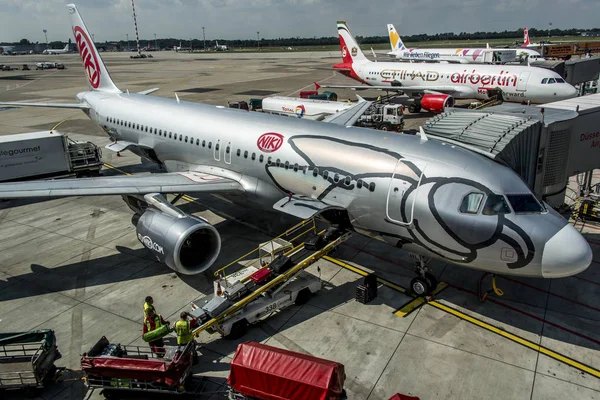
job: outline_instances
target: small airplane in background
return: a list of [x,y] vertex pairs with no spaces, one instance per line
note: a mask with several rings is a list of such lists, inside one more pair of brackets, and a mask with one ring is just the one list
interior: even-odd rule
[[524,42],[522,46],[522,48],[537,48],[541,47],[542,44],[540,43],[531,43],[529,35],[528,29],[526,26],[524,29]]
[[228,51],[229,49],[230,48],[226,45],[220,45],[219,46],[218,41],[216,41],[216,44],[214,48],[217,51]]
[[69,44],[66,44],[64,48],[62,49],[45,49],[43,52],[43,54],[63,54],[68,53],[70,52],[69,48]]

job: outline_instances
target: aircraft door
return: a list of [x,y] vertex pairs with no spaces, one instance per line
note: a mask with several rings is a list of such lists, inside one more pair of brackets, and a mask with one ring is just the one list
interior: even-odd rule
[[391,178],[387,196],[386,207],[386,219],[390,222],[400,225],[407,226],[413,224],[413,217],[415,201],[423,175],[426,163],[418,163],[405,159],[400,159],[397,163]]
[[525,91],[527,87],[527,82],[529,78],[530,74],[530,72],[521,72],[519,76],[517,86],[517,90],[521,91]]
[[224,162],[227,164],[231,164],[231,159],[232,147],[231,142],[228,142],[225,148],[225,151],[223,155],[224,159]]
[[221,139],[217,140],[213,149],[214,153],[214,157],[215,161],[220,161],[221,157],[221,145],[220,140]]

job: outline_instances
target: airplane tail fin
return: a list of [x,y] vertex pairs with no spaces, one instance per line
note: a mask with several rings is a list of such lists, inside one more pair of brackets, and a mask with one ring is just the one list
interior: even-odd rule
[[393,24],[388,24],[388,29],[390,42],[392,50],[392,51],[396,51],[405,50],[406,48],[395,28]]
[[117,93],[121,92],[112,80],[103,62],[79,13],[77,7],[73,4],[68,4],[67,7],[71,18],[71,22],[74,36],[83,64],[91,90],[98,91]]
[[523,46],[527,46],[531,44],[529,36],[528,29],[526,26],[524,29],[524,41]]
[[352,64],[352,63],[369,61],[361,50],[360,47],[351,33],[345,21],[338,21],[337,24],[343,61],[344,64]]
[[67,43],[64,48],[63,50],[66,51],[70,50],[69,49],[69,44]]

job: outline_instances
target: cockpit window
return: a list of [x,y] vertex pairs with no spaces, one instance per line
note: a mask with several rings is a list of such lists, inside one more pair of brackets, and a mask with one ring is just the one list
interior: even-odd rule
[[529,194],[516,195],[507,195],[508,200],[510,203],[515,213],[539,213],[545,210],[543,208],[533,195]]
[[548,82],[548,78],[544,78],[543,80],[542,78],[541,84],[546,84]]
[[473,192],[466,195],[463,199],[461,203],[460,210],[461,213],[473,214],[477,214],[480,208],[484,195],[481,193],[477,193]]
[[549,78],[548,83],[549,84],[557,83],[555,82],[557,81],[553,78]]
[[485,203],[482,213],[484,215],[489,215],[508,214],[510,213],[510,209],[503,195],[490,194]]
[[565,83],[565,80],[561,78],[555,78],[556,82],[559,83]]

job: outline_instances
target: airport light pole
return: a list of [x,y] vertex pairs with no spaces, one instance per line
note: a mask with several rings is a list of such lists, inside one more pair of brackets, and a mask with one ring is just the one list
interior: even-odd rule
[[204,26],[202,27],[203,33],[203,43],[204,51],[206,51],[206,45],[205,32],[205,28]]
[[552,26],[552,22],[549,22],[548,38],[550,38],[550,34],[552,33],[550,33]]
[[45,29],[43,29],[43,31],[45,35],[45,39],[47,47],[48,49],[48,43],[47,34],[47,30]]
[[155,51],[158,51],[157,41],[155,32],[154,34],[155,44]]
[[129,51],[129,39],[128,34],[126,34],[127,40],[127,51]]
[[259,31],[257,31],[257,49],[260,50],[259,37]]

